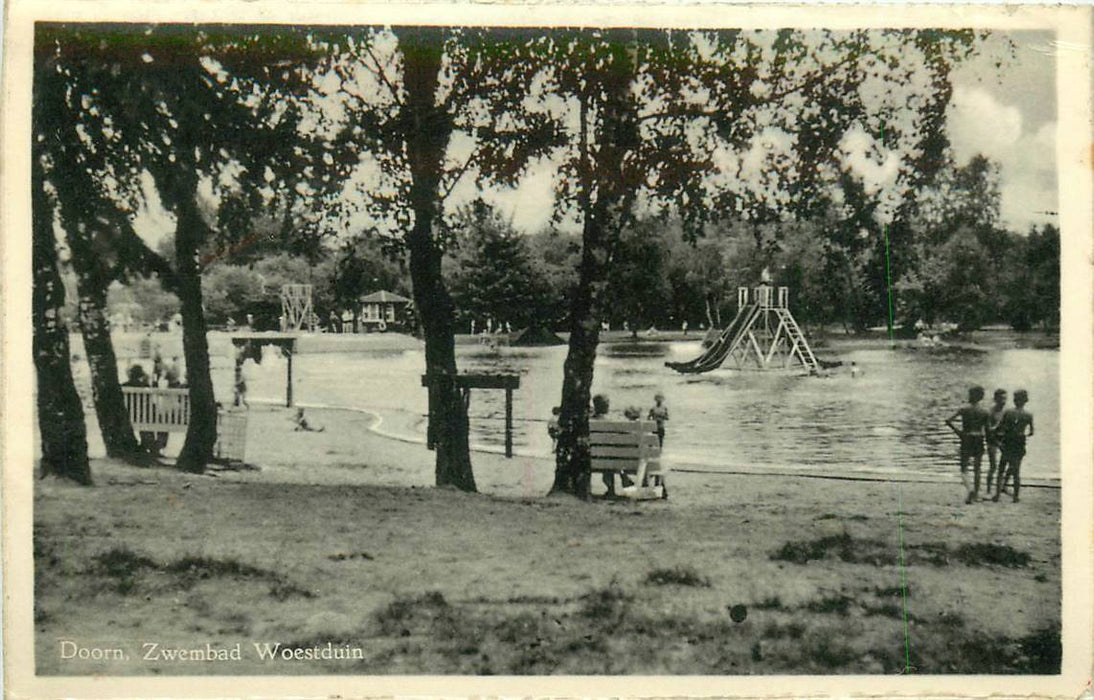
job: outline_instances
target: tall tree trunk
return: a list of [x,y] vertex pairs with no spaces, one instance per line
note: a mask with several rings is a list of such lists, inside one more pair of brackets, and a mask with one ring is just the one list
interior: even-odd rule
[[[126,407],[118,376],[118,368],[106,313],[107,289],[111,279],[108,264],[95,244],[96,234],[111,235],[111,231],[101,232],[98,227],[106,225],[106,220],[95,220],[95,187],[87,173],[86,165],[71,157],[72,151],[66,148],[56,150],[57,166],[52,182],[60,200],[61,218],[72,255],[72,265],[76,274],[79,299],[78,318],[91,375],[92,395],[100,430],[108,457],[134,459],[140,452]],[[113,206],[103,202],[102,206]]]
[[[555,477],[551,493],[569,493],[585,499],[589,496],[590,468],[588,440],[589,405],[600,327],[602,298],[606,287],[612,254],[620,237],[622,225],[629,217],[636,193],[642,184],[643,176],[640,171],[626,169],[626,157],[640,142],[634,105],[630,99],[635,60],[627,43],[634,40],[631,30],[619,30],[619,37],[605,71],[599,75],[604,98],[596,111],[600,129],[590,127],[590,98],[586,92],[579,95],[579,146],[581,154],[579,204],[583,220],[583,246],[578,285],[571,306],[569,347],[564,369]],[[599,139],[595,153],[589,146],[595,135]]]
[[176,209],[177,224],[176,233],[177,285],[183,323],[183,347],[190,404],[190,419],[184,443],[177,461],[177,467],[184,471],[200,473],[212,459],[216,436],[216,405],[210,371],[209,353],[206,333],[207,329],[202,305],[201,272],[198,260],[199,247],[204,239],[205,225],[196,206],[196,185],[183,194]]
[[476,491],[470,455],[467,406],[456,382],[454,327],[454,306],[443,281],[441,270],[441,252],[434,239],[433,226],[441,211],[440,182],[444,156],[452,129],[450,116],[434,103],[442,61],[443,37],[436,28],[410,28],[397,31],[404,62],[404,83],[406,94],[402,124],[411,173],[410,206],[414,215],[413,225],[407,237],[414,301],[420,316],[425,338],[426,373],[433,378],[429,393],[430,429],[436,454],[436,486],[452,486],[465,491]]
[[589,433],[589,407],[600,328],[599,291],[604,285],[606,253],[603,247],[603,236],[596,216],[586,216],[583,226],[583,249],[579,272],[579,281],[571,306],[569,347],[564,369],[559,427],[560,432],[556,450],[556,471],[551,493],[567,493],[584,498],[589,496],[590,457],[587,437]]
[[76,390],[71,370],[68,331],[61,315],[64,307],[64,289],[57,265],[57,256],[53,228],[53,210],[44,187],[45,179],[40,156],[35,148],[32,158],[32,259],[33,270],[32,315],[34,330],[32,343],[37,379],[37,405],[42,449],[41,476],[56,475],[88,486],[92,482],[87,450],[86,428],[81,400]]
[[[110,330],[106,315],[106,290],[77,272],[77,286],[79,293],[79,321],[86,354],[91,373],[92,395],[100,430],[108,456],[132,460],[138,455],[139,449],[125,403],[118,375],[118,365],[110,334]],[[73,258],[75,264],[77,255],[74,249]]]

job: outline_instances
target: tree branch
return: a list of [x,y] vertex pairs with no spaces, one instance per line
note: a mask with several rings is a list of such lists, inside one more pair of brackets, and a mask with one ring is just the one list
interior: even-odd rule
[[[858,60],[859,56],[855,54],[851,54],[829,67],[824,67],[808,75],[798,83],[759,99],[751,106],[755,107],[765,106],[780,100],[819,82],[824,77]],[[708,109],[695,105],[685,105],[637,116],[639,121],[643,121],[671,117],[713,117],[725,114],[724,110]]]
[[122,254],[119,266],[129,272],[145,275],[155,273],[159,277],[164,288],[175,293],[178,288],[177,274],[168,261],[145,244],[126,219],[122,225],[121,239],[119,243],[119,249]]
[[365,63],[361,64],[381,81],[387,88],[394,102],[401,107],[403,106],[398,94],[393,85],[388,78],[384,69],[377,57],[376,57],[368,43],[364,43],[363,47],[365,51],[372,60],[375,65],[375,69],[371,68]]
[[451,180],[445,188],[439,199],[443,203],[451,193],[462,177],[470,167],[472,163],[479,156],[479,150],[474,148],[462,166],[455,173]]

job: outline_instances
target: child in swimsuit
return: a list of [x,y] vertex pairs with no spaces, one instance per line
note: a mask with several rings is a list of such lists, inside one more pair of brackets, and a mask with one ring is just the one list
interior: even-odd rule
[[[946,423],[960,439],[959,461],[962,481],[968,492],[965,504],[971,504],[978,496],[980,482],[981,464],[985,443],[986,430],[988,422],[988,412],[978,405],[985,393],[981,386],[973,386],[968,393],[968,403],[946,419]],[[970,461],[973,465],[974,473],[973,487],[969,488],[967,473]],[[953,422],[959,418],[961,422],[960,430]]]
[[669,419],[669,412],[667,407],[664,403],[665,396],[659,393],[655,395],[655,406],[651,408],[648,414],[648,419],[656,422],[656,429],[659,441],[659,445],[663,447],[665,432],[665,424]]
[[999,465],[999,469],[1002,475],[998,477],[996,493],[991,500],[998,502],[1000,495],[1001,487],[1006,476],[1013,476],[1013,502],[1019,502],[1020,476],[1020,467],[1026,452],[1026,438],[1034,435],[1033,415],[1023,409],[1028,401],[1028,391],[1021,389],[1014,392],[1014,408],[1006,411],[1003,415],[999,429],[1001,450],[1002,454]]

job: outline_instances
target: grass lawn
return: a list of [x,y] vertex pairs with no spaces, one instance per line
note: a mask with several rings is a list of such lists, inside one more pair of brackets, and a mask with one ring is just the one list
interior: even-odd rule
[[[769,476],[672,474],[673,498],[665,502],[578,502],[565,497],[521,497],[518,486],[528,473],[493,456],[475,456],[481,495],[429,488],[432,455],[421,447],[358,432],[356,458],[336,448],[353,429],[326,415],[327,433],[283,436],[255,470],[191,477],[166,468],[142,469],[104,460],[94,462],[96,487],[83,488],[49,480],[37,483],[34,516],[36,662],[39,674],[625,674],[900,673],[909,665],[917,673],[1056,673],[1059,665],[1060,595],[1059,490],[1026,488],[1022,502],[963,504],[959,485],[837,481]],[[240,658],[198,662],[163,659],[163,649],[236,649]],[[279,429],[281,413],[256,411],[259,435]],[[73,648],[119,650],[105,658],[61,658]],[[536,488],[550,481],[549,466],[536,465]],[[348,658],[295,658],[339,649]],[[275,659],[261,659],[256,644],[278,649]],[[159,644],[157,658],[145,661],[147,643]],[[317,450],[315,440],[335,441],[333,449]]]

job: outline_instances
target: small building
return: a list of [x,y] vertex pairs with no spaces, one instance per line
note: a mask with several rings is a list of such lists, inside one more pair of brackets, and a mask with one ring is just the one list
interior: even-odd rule
[[362,330],[373,330],[386,331],[390,325],[402,325],[407,308],[411,303],[410,299],[394,293],[381,290],[360,298],[361,310],[359,321]]

